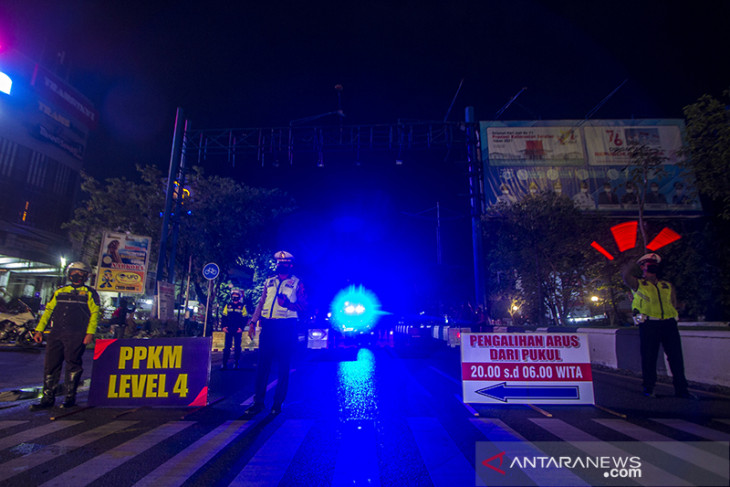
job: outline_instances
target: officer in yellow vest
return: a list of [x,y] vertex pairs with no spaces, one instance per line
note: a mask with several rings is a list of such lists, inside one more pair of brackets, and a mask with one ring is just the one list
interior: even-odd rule
[[56,387],[65,361],[65,383],[66,396],[61,408],[75,407],[77,391],[83,370],[83,354],[87,346],[92,340],[98,324],[100,312],[100,299],[96,291],[85,284],[91,271],[88,265],[82,262],[72,262],[67,269],[67,274],[71,283],[56,290],[52,298],[47,304],[35,330],[34,339],[39,344],[43,339],[43,332],[48,324],[52,321],[52,328],[47,341],[44,369],[44,379],[41,402],[31,405],[31,410],[36,411],[53,407],[55,403]]
[[307,297],[304,286],[300,279],[292,274],[294,255],[285,251],[279,251],[274,254],[277,265],[275,275],[266,280],[260,300],[249,323],[249,336],[253,339],[256,323],[261,320],[261,331],[259,339],[259,355],[256,376],[254,403],[246,412],[247,417],[255,415],[263,410],[267,383],[272,364],[275,360],[278,367],[278,380],[274,396],[271,414],[279,414],[288,389],[290,361],[296,346],[298,318],[307,307]]
[[688,385],[685,376],[681,340],[677,325],[676,294],[674,287],[668,282],[657,278],[658,266],[662,259],[657,253],[648,253],[638,259],[637,263],[641,269],[642,275],[639,279],[631,273],[632,264],[627,265],[622,268],[623,281],[631,290],[633,294],[632,308],[634,313],[634,321],[639,326],[640,346],[644,395],[655,398],[654,387],[657,379],[656,366],[660,343],[663,347],[671,369],[676,397],[695,398],[688,390]]
[[240,290],[234,290],[231,294],[231,300],[224,308],[222,319],[222,329],[225,334],[225,338],[221,369],[225,370],[228,369],[228,362],[231,346],[234,346],[234,357],[233,368],[238,370],[241,353],[241,342],[243,329],[245,328],[248,315],[246,308],[242,300],[242,294]]

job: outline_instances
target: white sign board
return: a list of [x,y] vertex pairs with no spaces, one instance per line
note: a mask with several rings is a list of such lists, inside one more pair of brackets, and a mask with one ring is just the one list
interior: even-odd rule
[[550,333],[546,334],[528,333],[462,333],[461,342],[463,398],[465,403],[528,404],[595,404],[588,341],[587,335],[575,333]]
[[162,281],[158,281],[158,293],[156,297],[158,309],[158,318],[162,321],[170,321],[175,319],[174,313],[175,305],[174,284],[168,283]]

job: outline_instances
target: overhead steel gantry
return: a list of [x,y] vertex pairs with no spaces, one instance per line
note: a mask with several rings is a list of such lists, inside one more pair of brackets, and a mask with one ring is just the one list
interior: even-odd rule
[[[226,161],[231,167],[236,167],[296,165],[324,166],[326,158],[343,154],[356,165],[360,165],[360,157],[367,154],[388,153],[395,155],[397,164],[403,154],[445,148],[448,155],[454,148],[458,158],[468,162],[470,200],[474,246],[474,266],[477,304],[486,304],[486,295],[483,284],[483,259],[481,249],[481,217],[485,210],[483,183],[479,151],[479,132],[473,109],[469,107],[466,112],[466,121],[459,122],[437,121],[402,121],[392,124],[346,125],[342,124],[312,125],[294,123],[284,127],[227,129],[194,129],[184,117],[182,109],[178,108],[169,169],[166,205],[161,236],[157,275],[157,281],[174,282],[174,252],[169,252],[170,258],[166,258],[168,250],[176,247],[176,226],[173,195],[175,180],[184,185],[189,160],[197,160],[197,164]],[[167,241],[169,234],[172,240],[169,246]],[[164,275],[166,260],[168,272]]]
[[355,163],[359,163],[361,154],[383,151],[402,151],[425,150],[439,147],[449,149],[453,146],[465,147],[466,141],[465,122],[399,122],[394,124],[348,125],[295,125],[284,127],[229,129],[186,129],[183,150],[189,157],[203,162],[214,156],[224,156],[232,166],[256,164],[260,166],[314,162],[321,166],[325,161],[325,154],[349,154]]

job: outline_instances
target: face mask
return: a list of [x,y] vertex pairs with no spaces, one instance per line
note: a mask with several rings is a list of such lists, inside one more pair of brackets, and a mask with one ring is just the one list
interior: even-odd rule
[[611,193],[612,189],[611,191],[611,188],[604,188],[604,191],[607,193]]
[[628,189],[625,191],[629,194],[633,193],[633,189]]
[[72,274],[70,277],[70,281],[75,285],[80,285],[84,283],[86,279],[86,276],[78,274]]
[[582,189],[581,190],[582,193],[587,193],[588,191],[589,190],[584,188]]
[[657,188],[652,188],[652,192],[657,193],[658,193],[659,189]]
[[507,195],[509,194],[509,190],[504,190],[503,189],[502,194]]
[[646,268],[647,272],[654,274],[655,274],[658,272],[659,266],[656,264],[648,264]]
[[291,273],[291,266],[287,264],[278,264],[276,268],[276,273],[278,274],[287,275]]

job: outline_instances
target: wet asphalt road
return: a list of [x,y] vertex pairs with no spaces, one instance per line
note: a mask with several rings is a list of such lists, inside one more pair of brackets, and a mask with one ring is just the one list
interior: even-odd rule
[[[459,351],[431,341],[392,347],[385,343],[328,350],[300,350],[293,363],[289,394],[282,413],[275,416],[265,412],[250,420],[241,416],[253,393],[255,352],[245,353],[240,370],[218,370],[219,354],[214,355],[208,407],[199,410],[142,408],[131,410],[104,408],[78,409],[75,414],[49,421],[49,417],[63,415],[63,410],[30,413],[27,409],[28,401],[9,403],[0,412],[0,484],[9,486],[50,485],[90,485],[110,487],[134,485],[346,485],[350,486],[371,485],[477,485],[475,466],[483,460],[475,451],[475,444],[508,434],[531,441],[568,441],[575,430],[601,441],[629,440],[628,432],[652,438],[658,434],[676,441],[730,440],[730,397],[701,392],[699,401],[673,398],[670,385],[659,385],[657,399],[642,397],[638,379],[593,369],[596,403],[600,406],[542,406],[537,410],[524,405],[464,405],[461,400]],[[83,408],[86,396],[82,392],[79,402]],[[267,397],[267,407],[271,405],[272,390]],[[4,354],[1,360],[23,360],[13,359]]]

